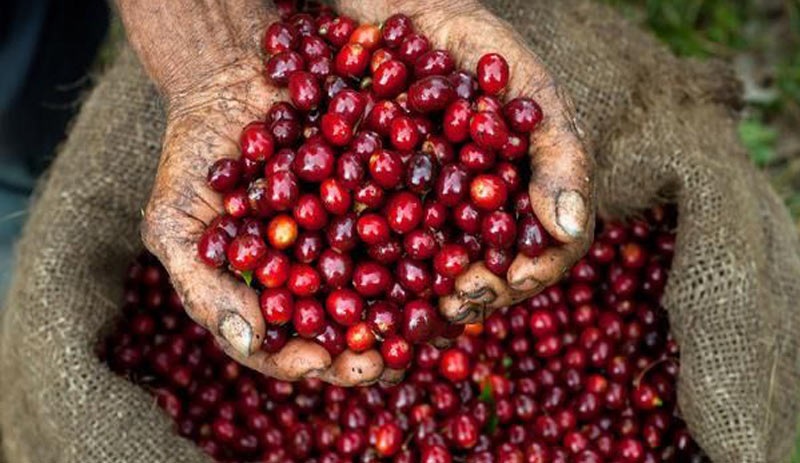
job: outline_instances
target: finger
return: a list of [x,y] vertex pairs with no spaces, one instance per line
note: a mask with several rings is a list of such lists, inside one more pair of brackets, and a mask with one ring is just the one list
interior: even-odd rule
[[[531,258],[519,253],[509,268],[507,276],[508,280],[514,282],[515,291],[526,293],[536,293],[560,280],[568,271],[571,266],[587,251],[587,244],[581,241],[553,247],[547,249],[539,256]],[[590,234],[594,232],[592,223],[588,230]]]
[[265,326],[255,291],[223,269],[211,268],[201,262],[197,254],[197,241],[207,224],[217,213],[221,206],[213,202],[221,200],[212,196],[204,197],[205,187],[181,188],[171,177],[171,167],[159,171],[155,187],[142,224],[141,232],[144,243],[165,266],[188,314],[217,337],[220,344],[230,346],[245,357],[259,349],[264,339]]
[[373,384],[379,380],[384,370],[383,360],[379,352],[375,350],[371,350],[361,353],[357,353],[350,350],[346,350],[335,358],[328,369],[320,373],[319,377],[325,381],[334,384],[345,387],[362,386]]
[[[530,190],[532,208],[548,232],[561,243],[577,241],[587,242],[592,238],[588,232],[594,213],[594,160],[582,143],[571,100],[537,56],[528,48],[524,40],[511,26],[485,10],[466,12],[461,20],[474,23],[475,27],[440,27],[430,33],[436,45],[450,48],[462,67],[473,70],[481,56],[494,52],[509,57],[510,77],[507,93],[508,97],[525,96],[535,99],[543,109],[544,117],[540,125],[531,135],[530,148],[532,174]],[[475,28],[481,29],[481,35],[492,40],[474,40]],[[420,28],[436,24],[436,21],[420,20]]]
[[405,370],[392,369],[386,368],[383,372],[379,380],[381,384],[390,385],[395,385],[400,383],[403,379],[405,375]]
[[322,375],[331,367],[331,358],[329,353],[320,345],[312,341],[297,338],[290,340],[278,353],[270,354],[260,350],[246,357],[224,345],[223,350],[236,361],[267,376],[285,381],[296,381],[306,377],[317,377]]
[[453,346],[457,340],[443,337],[438,337],[430,342],[430,344],[440,350],[446,349]]
[[449,322],[462,324],[467,323],[473,323],[481,320],[495,309],[508,305],[513,299],[513,292],[504,280],[488,270],[481,261],[471,265],[465,273],[456,278],[455,287],[455,292],[451,295],[440,298],[439,303],[440,312]]

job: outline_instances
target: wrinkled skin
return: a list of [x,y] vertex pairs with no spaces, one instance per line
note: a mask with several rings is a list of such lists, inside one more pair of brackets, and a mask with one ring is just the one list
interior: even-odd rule
[[[402,378],[402,371],[386,370],[377,350],[358,354],[347,351],[333,360],[324,348],[310,341],[295,339],[275,355],[260,351],[265,329],[256,293],[224,270],[206,267],[196,256],[196,244],[205,226],[223,211],[221,197],[205,185],[207,167],[221,157],[238,157],[238,136],[243,125],[262,117],[274,102],[287,99],[283,91],[271,86],[263,76],[263,55],[259,43],[266,26],[277,18],[274,11],[259,0],[173,0],[169,2],[151,2],[144,0],[117,0],[126,31],[145,68],[167,102],[167,126],[158,172],[142,226],[144,244],[165,264],[191,318],[211,330],[230,357],[269,376],[287,380],[311,377],[346,386],[369,384],[379,380],[395,382]],[[594,213],[593,159],[586,153],[573,120],[571,102],[537,58],[509,26],[472,1],[383,0],[370,2],[341,0],[338,9],[360,21],[380,22],[387,13],[401,12],[412,17],[418,30],[429,37],[434,47],[450,49],[461,67],[473,70],[479,57],[488,52],[501,52],[511,65],[510,95],[527,95],[536,99],[544,109],[545,120],[531,141],[531,160],[534,174],[530,187],[533,208],[550,234],[561,243],[537,259],[517,256],[504,281],[477,263],[456,280],[457,293],[439,300],[443,316],[457,323],[474,322],[495,309],[526,298],[558,280],[587,249],[593,235]]]

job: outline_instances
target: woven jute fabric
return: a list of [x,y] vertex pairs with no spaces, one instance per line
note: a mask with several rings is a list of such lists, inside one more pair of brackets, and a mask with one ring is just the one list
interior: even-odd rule
[[[680,411],[694,435],[715,463],[787,462],[792,451],[800,399],[800,310],[800,243],[785,209],[761,174],[752,167],[735,134],[739,87],[725,66],[680,60],[608,8],[578,0],[494,0],[488,5],[518,29],[573,96],[588,145],[597,156],[599,199],[602,213],[621,217],[666,201],[677,203],[680,212],[676,255],[664,301],[682,355],[678,389]],[[143,390],[109,372],[95,356],[95,345],[117,315],[124,267],[139,250],[138,227],[154,174],[165,121],[157,96],[131,52],[125,48],[85,104],[32,209],[19,250],[20,262],[0,327],[0,425],[3,454],[8,463],[86,462],[197,462],[205,459],[192,444],[172,434],[167,420]]]

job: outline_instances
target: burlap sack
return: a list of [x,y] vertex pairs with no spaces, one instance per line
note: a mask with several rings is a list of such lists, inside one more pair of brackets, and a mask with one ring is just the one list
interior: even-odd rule
[[[792,449],[800,395],[800,359],[798,349],[800,282],[800,245],[786,212],[763,178],[751,166],[736,137],[734,110],[738,88],[724,68],[681,61],[607,8],[577,0],[495,0],[492,6],[525,35],[574,96],[582,125],[598,159],[600,199],[604,212],[620,214],[645,208],[663,200],[676,200],[680,209],[677,252],[665,301],[676,337],[682,349],[679,403],[692,431],[715,463],[787,462]],[[87,101],[32,211],[19,251],[21,259],[0,330],[0,419],[5,457],[10,463],[202,461],[204,457],[188,442],[170,433],[170,425],[143,390],[111,374],[95,357],[94,348],[102,330],[115,318],[121,294],[120,281],[124,267],[140,247],[136,228],[153,179],[164,121],[156,96],[131,53],[126,49]]]

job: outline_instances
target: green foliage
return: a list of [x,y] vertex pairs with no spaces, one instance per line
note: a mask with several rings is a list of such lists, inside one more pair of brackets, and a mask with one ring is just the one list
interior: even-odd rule
[[764,167],[770,164],[775,158],[775,144],[777,140],[777,130],[765,124],[758,119],[750,118],[742,121],[739,126],[739,135],[743,143],[748,150],[751,158],[756,165],[760,167]]
[[679,55],[705,57],[718,54],[726,49],[742,49],[748,44],[741,33],[752,6],[752,0],[733,1],[729,0],[602,0],[623,9],[629,15],[638,8],[644,15],[644,23]]

